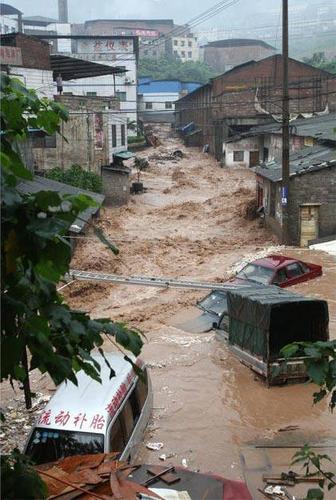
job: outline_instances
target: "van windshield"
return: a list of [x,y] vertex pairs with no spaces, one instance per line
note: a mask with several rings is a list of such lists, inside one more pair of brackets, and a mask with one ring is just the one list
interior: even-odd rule
[[204,311],[217,314],[219,316],[223,314],[227,309],[227,297],[225,292],[219,291],[213,291],[197,304],[198,306],[204,310]]
[[27,446],[26,454],[29,455],[36,464],[40,464],[54,461],[68,456],[75,455],[104,453],[104,434],[99,434],[82,432],[40,428],[35,428]]

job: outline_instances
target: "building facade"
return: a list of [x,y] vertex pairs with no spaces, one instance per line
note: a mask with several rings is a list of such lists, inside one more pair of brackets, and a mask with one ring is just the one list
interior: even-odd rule
[[179,58],[183,62],[191,61],[196,62],[198,61],[200,56],[199,54],[199,50],[197,38],[191,35],[186,36],[173,36],[171,39],[172,49],[173,55]]
[[69,120],[61,123],[61,134],[56,134],[35,139],[33,143],[33,150],[35,169],[39,171],[47,170],[57,166],[64,168],[77,164],[87,170],[100,174],[102,166],[113,162],[113,155],[119,152],[127,150],[127,119],[125,115],[120,113],[118,101],[110,98],[79,96],[55,96],[56,100],[65,106],[69,112]]
[[[292,154],[290,160],[290,180],[288,200],[289,228],[289,235],[291,244],[303,246],[308,246],[309,241],[330,236],[336,234],[336,161],[335,156],[336,150],[316,145],[302,161],[302,155]],[[283,201],[282,186],[282,175],[280,166],[277,167],[269,168],[260,167],[256,168],[257,190],[257,200],[259,208],[263,208],[266,226],[281,239],[282,233],[282,205]]]
[[46,97],[53,100],[54,91],[53,74],[50,62],[50,49],[48,43],[29,36],[22,33],[15,33],[1,36],[1,51],[5,53],[13,47],[20,51],[21,59],[16,66],[15,62],[7,66],[10,75],[21,80],[27,88],[35,89],[39,97]]
[[8,4],[0,3],[0,34],[6,34],[18,32],[22,31],[22,12]]
[[276,49],[267,43],[261,40],[247,39],[233,39],[220,40],[209,43],[201,48],[201,54],[202,60],[219,73],[223,73],[239,65],[252,60],[256,61],[275,54]]
[[175,103],[181,96],[186,95],[201,86],[201,84],[197,82],[183,82],[176,80],[153,80],[150,78],[141,78],[139,81],[138,90],[139,112],[139,117],[144,121],[158,121],[169,122],[171,123],[175,121]]
[[[200,128],[205,127],[212,130],[209,143],[211,152],[218,160],[222,160],[224,151],[223,145],[230,137],[249,130],[254,126],[271,123],[275,120],[281,120],[282,84],[282,57],[278,54],[259,61],[252,61],[236,67],[215,78],[210,82],[211,90],[211,102],[208,101],[209,90],[203,93],[200,89],[179,100],[176,104],[177,123],[182,127],[192,121]],[[289,87],[290,109],[291,118],[308,113],[327,113],[336,109],[336,79],[329,73],[293,59],[289,59]],[[205,145],[200,142],[200,146]]]

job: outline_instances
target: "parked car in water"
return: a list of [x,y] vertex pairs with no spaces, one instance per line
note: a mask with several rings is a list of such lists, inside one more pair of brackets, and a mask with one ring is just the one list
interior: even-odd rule
[[322,275],[322,267],[319,265],[308,263],[288,257],[279,255],[269,255],[269,256],[255,260],[245,266],[230,282],[235,283],[250,281],[265,285],[274,284],[282,288],[294,285],[298,283],[313,279]]
[[137,375],[130,364],[121,354],[109,353],[104,355],[115,372],[115,376],[110,379],[110,370],[101,355],[93,355],[94,359],[100,364],[101,368],[100,372],[102,383],[97,382],[81,371],[77,373],[78,386],[69,381],[61,383],[34,426],[26,444],[25,452],[35,463],[40,464],[54,461],[67,456],[117,451],[121,460],[134,459],[150,416],[152,405],[152,391],[150,378],[146,368],[141,360],[134,360],[142,371],[141,378]]

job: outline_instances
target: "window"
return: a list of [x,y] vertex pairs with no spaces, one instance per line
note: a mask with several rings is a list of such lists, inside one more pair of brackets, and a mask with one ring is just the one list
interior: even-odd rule
[[153,103],[151,102],[146,102],[145,105],[145,109],[152,109],[153,107]]
[[6,35],[9,31],[9,27],[6,25],[4,25],[4,32]]
[[122,410],[120,415],[122,427],[123,427],[124,439],[125,444],[127,443],[132,433],[134,426],[134,418],[132,408],[130,401],[130,399],[127,399]]
[[140,407],[140,411],[141,411],[144,405],[148,395],[148,386],[147,371],[146,368],[143,372],[143,377],[138,379],[135,390],[136,396]]
[[192,56],[192,52],[188,52],[188,58],[190,58],[191,60]]
[[33,460],[36,464],[40,464],[54,461],[72,455],[77,455],[103,453],[104,449],[104,438],[103,434],[99,434],[83,432],[59,430],[57,429],[35,428],[28,445],[27,449],[27,453]]
[[121,126],[121,144],[123,147],[126,143],[126,127],[123,123]]
[[303,272],[299,263],[293,263],[288,265],[287,266],[287,274],[288,278],[294,278],[302,275],[303,273]]
[[114,149],[117,145],[117,138],[116,129],[116,125],[112,125],[112,146]]
[[165,102],[165,109],[172,109],[173,107],[173,103],[171,102]]
[[173,52],[175,56],[178,56],[178,52],[179,51],[175,50]]
[[118,417],[114,422],[111,429],[109,439],[111,452],[118,452],[122,453],[123,450],[125,445],[124,440],[123,429],[122,431],[121,420],[119,416]]
[[87,96],[91,96],[93,97],[97,96],[97,92],[89,91],[87,92],[86,93]]
[[184,59],[185,55],[185,51],[181,51],[181,57],[183,57]]
[[34,137],[32,139],[32,148],[56,148],[56,133],[50,136]]
[[15,33],[16,31],[15,27],[12,27],[11,29],[12,33]]
[[233,154],[233,161],[235,162],[239,162],[244,161],[244,151],[234,151]]
[[259,283],[266,285],[270,283],[273,277],[273,269],[254,264],[248,264],[237,274],[237,278],[253,281]]
[[127,93],[124,91],[116,91],[115,96],[115,97],[119,99],[120,102],[126,102],[127,98]]
[[274,284],[279,284],[284,283],[287,279],[286,271],[283,267],[283,269],[281,269],[277,272],[273,281]]
[[192,47],[192,42],[190,41],[188,41],[188,47]]
[[229,332],[229,318],[228,314],[224,314],[221,320],[219,325],[219,329],[223,330],[227,332]]
[[186,41],[182,40],[180,45],[182,46],[180,47],[184,47],[185,46],[185,42]]
[[178,41],[176,40],[174,40],[174,46],[177,46],[178,45]]

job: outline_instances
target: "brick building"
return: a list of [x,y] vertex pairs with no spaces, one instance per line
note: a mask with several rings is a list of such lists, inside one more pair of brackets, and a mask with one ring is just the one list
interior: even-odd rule
[[[336,150],[324,146],[318,145],[311,148],[309,152],[304,155],[300,152],[292,154],[290,158],[290,166],[289,203],[288,207],[289,219],[289,232],[291,244],[307,246],[309,241],[330,236],[336,234]],[[282,176],[281,165],[277,164],[270,168],[260,167],[256,168],[257,184],[257,199],[259,208],[263,207],[266,225],[280,238],[282,234]]]
[[79,96],[63,96],[55,96],[56,100],[64,105],[69,110],[69,121],[61,123],[61,135],[57,134],[53,136],[37,137],[33,142],[33,152],[35,163],[35,169],[40,171],[56,167],[67,168],[74,164],[78,164],[83,168],[100,174],[101,166],[113,162],[113,155],[119,152],[127,150],[127,119],[125,115],[119,112],[119,104],[118,100],[110,98]]
[[[249,130],[252,126],[273,122],[274,118],[281,119],[282,86],[282,55],[276,55],[257,61],[251,61],[235,68],[215,78],[207,85],[211,85],[211,92],[207,89],[203,92],[199,89],[176,102],[176,123],[180,128],[193,120],[198,128],[207,127],[211,133],[207,132],[209,139],[210,151],[220,161],[223,157],[223,144],[229,137]],[[290,114],[296,116],[300,114],[326,112],[336,110],[336,80],[334,75],[293,59],[289,59],[289,82]],[[203,138],[204,132],[200,137],[199,147],[204,145]],[[211,95],[211,101],[208,100],[209,91]]]
[[1,45],[6,51],[6,47],[15,47],[21,50],[22,60],[18,65],[12,64],[7,68],[11,76],[19,78],[24,83],[26,87],[35,89],[40,97],[44,97],[53,98],[53,73],[50,61],[50,48],[47,42],[38,39],[21,33],[14,33],[1,36]]
[[225,39],[211,42],[201,48],[202,60],[219,73],[223,73],[239,65],[252,60],[256,61],[275,54],[276,49],[267,43],[261,40],[247,39]]

